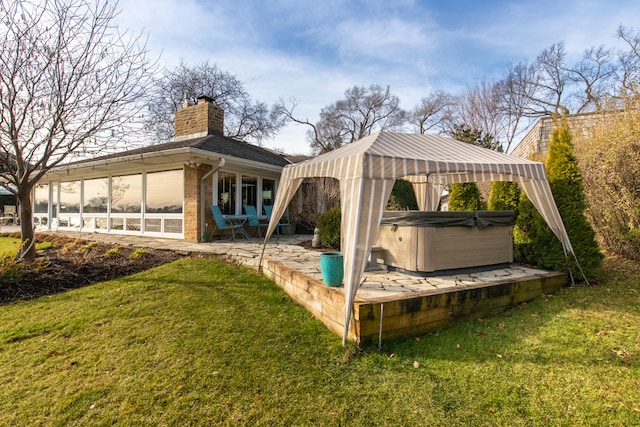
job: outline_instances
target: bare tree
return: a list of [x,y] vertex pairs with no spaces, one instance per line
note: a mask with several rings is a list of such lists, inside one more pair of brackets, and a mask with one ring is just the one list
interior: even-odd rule
[[496,149],[499,144],[498,136],[502,134],[502,117],[500,106],[500,98],[498,93],[496,84],[481,80],[465,90],[458,98],[457,108],[458,114],[458,120],[467,127],[481,131],[487,135],[491,135],[495,138],[489,148]]
[[192,100],[204,94],[213,99],[215,103],[225,110],[224,132],[226,136],[261,144],[263,140],[273,137],[279,129],[281,124],[265,103],[253,101],[245,89],[243,83],[235,76],[219,68],[216,64],[211,65],[207,62],[194,66],[190,66],[182,62],[176,67],[165,71],[163,76],[156,79],[148,98],[148,112],[145,118],[145,127],[157,137],[157,142],[166,142],[174,137],[174,114],[182,105],[185,99]]
[[38,2],[23,0],[0,0],[0,102],[2,106],[0,121],[0,176],[6,189],[17,196],[20,209],[22,240],[29,243],[22,256],[28,261],[34,259],[31,194],[34,186],[48,170],[78,155],[89,156],[105,150],[127,132],[128,125],[140,112],[139,101],[147,88],[154,66],[147,58],[146,41],[138,35],[120,31],[113,23],[118,13],[117,4],[104,0],[45,0]]
[[391,93],[389,85],[384,88],[378,85],[372,85],[368,88],[355,86],[345,91],[345,98],[321,109],[320,120],[314,124],[307,119],[295,118],[294,111],[297,105],[296,101],[291,101],[292,106],[287,106],[281,99],[279,107],[279,114],[283,121],[291,121],[309,126],[308,139],[314,152],[323,153],[336,149],[376,132],[397,129],[406,122],[406,114],[399,106],[399,98]]
[[531,117],[537,117],[555,114],[570,110],[565,102],[566,98],[565,90],[569,79],[569,74],[566,64],[566,55],[564,42],[559,42],[543,50],[533,63],[522,62],[508,68],[507,75],[500,86],[501,90],[510,92],[502,96],[504,99],[515,100],[519,101],[519,109],[524,116]]
[[568,75],[566,64],[566,52],[564,42],[561,41],[543,50],[536,60],[537,73],[535,75],[535,80],[537,87],[536,95],[532,99],[546,114],[559,113],[569,108],[563,104],[565,90],[567,85]]
[[592,111],[603,111],[606,107],[606,100],[614,93],[613,82],[613,78],[615,75],[615,67],[613,63],[613,50],[602,47],[592,47],[585,50],[582,60],[569,70],[569,79],[575,86],[573,96],[575,107],[574,109],[575,113],[580,113]]
[[[601,111],[607,108],[607,102],[616,92],[614,81],[618,70],[614,61],[614,52],[602,46],[589,48],[584,51],[582,59],[573,65],[567,64],[567,57],[564,42],[559,42],[543,50],[533,63],[523,62],[509,68],[507,75],[500,83],[501,98],[515,104],[517,110],[527,117],[539,117],[566,112],[579,113]],[[626,80],[623,76],[618,79]]]
[[451,128],[451,124],[455,122],[453,117],[454,113],[452,109],[456,102],[455,97],[449,93],[442,91],[437,91],[427,96],[422,98],[421,103],[408,113],[408,123],[414,126],[418,134],[424,134],[430,131],[444,132]]
[[[494,83],[484,80],[476,81],[474,85],[466,89],[457,99],[456,105],[455,124],[461,123],[470,128],[482,131],[486,135],[492,135],[491,149],[500,149],[507,153],[515,139],[527,129],[529,122],[523,114],[522,109],[529,100],[518,100],[519,91],[509,91],[510,80],[505,80]],[[448,129],[448,133],[455,133],[455,127]]]
[[617,31],[617,37],[625,42],[629,47],[629,51],[625,52],[620,52],[618,57],[619,61],[619,66],[616,77],[621,89],[621,96],[637,95],[640,94],[640,32],[634,34],[631,29],[620,26]]

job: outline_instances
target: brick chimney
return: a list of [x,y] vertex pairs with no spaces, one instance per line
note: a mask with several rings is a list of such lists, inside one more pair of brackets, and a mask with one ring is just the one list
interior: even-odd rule
[[177,111],[175,115],[175,140],[178,141],[201,137],[214,134],[223,136],[224,132],[224,110],[217,106],[212,98],[205,96],[201,96],[197,98],[197,103],[193,105],[186,101],[183,105],[183,108]]

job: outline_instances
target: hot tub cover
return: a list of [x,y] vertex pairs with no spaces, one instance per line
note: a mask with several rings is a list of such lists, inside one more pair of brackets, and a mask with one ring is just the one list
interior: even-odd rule
[[382,217],[380,225],[412,226],[417,227],[439,227],[462,226],[482,228],[493,225],[502,226],[509,226],[514,225],[514,211],[460,211],[432,212],[410,211],[385,211]]
[[341,249],[344,254],[345,321],[344,326],[343,345],[348,337],[353,302],[372,246],[375,241],[385,207],[396,179],[403,178],[412,182],[421,211],[435,210],[444,185],[455,183],[493,181],[510,181],[517,182],[561,242],[565,252],[574,252],[551,193],[543,163],[519,158],[438,135],[409,134],[390,132],[378,132],[338,149],[300,163],[285,166],[280,180],[272,214],[264,242],[265,246],[290,201],[305,178],[316,177],[333,177],[340,181],[342,217],[342,240]]

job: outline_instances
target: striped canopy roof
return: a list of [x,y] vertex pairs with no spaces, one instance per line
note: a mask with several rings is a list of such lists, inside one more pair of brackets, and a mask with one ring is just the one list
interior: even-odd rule
[[265,238],[265,245],[275,229],[276,225],[304,178],[323,177],[333,177],[340,181],[342,217],[342,250],[344,254],[345,317],[344,343],[347,339],[353,303],[372,246],[376,238],[381,218],[396,179],[402,178],[412,182],[420,210],[436,210],[443,187],[451,183],[497,181],[513,181],[518,183],[562,243],[565,251],[573,252],[570,242],[552,196],[543,163],[519,158],[441,136],[385,132],[379,132],[338,149],[306,161],[286,166],[282,173],[270,223]]

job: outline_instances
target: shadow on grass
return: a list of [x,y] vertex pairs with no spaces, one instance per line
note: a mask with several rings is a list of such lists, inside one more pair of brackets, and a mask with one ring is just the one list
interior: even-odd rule
[[[485,318],[472,318],[438,332],[392,340],[382,343],[382,352],[398,357],[417,358],[484,363],[491,361],[511,361],[544,365],[574,364],[605,366],[640,366],[638,361],[640,328],[640,285],[635,277],[622,276],[614,272],[616,280],[593,286],[580,285],[563,289],[555,295],[547,295]],[[377,351],[378,342],[365,347],[366,352]]]

